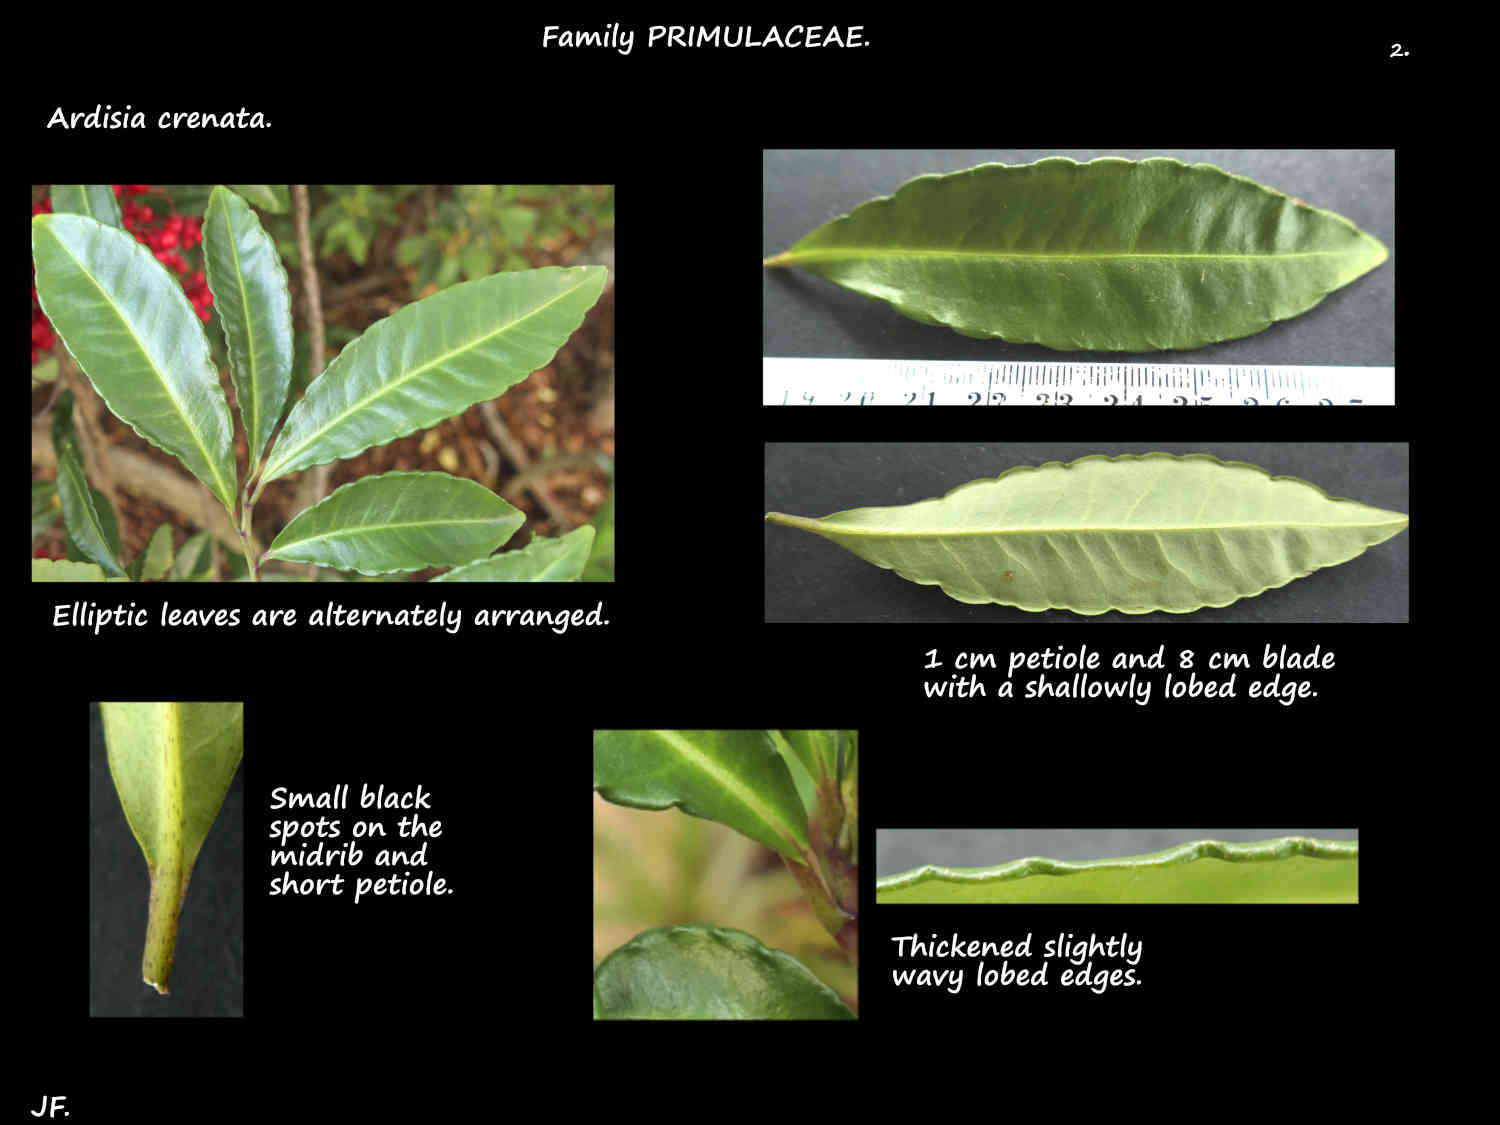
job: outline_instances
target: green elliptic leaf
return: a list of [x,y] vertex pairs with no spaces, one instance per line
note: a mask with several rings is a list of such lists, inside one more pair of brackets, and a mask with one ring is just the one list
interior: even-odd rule
[[214,187],[203,223],[205,272],[228,347],[231,376],[248,442],[248,460],[252,469],[257,464],[284,407],[290,386],[294,335],[287,277],[274,243],[249,205],[226,187]]
[[1192,348],[1249,335],[1306,310],[1387,259],[1386,247],[1345,219],[1210,165],[1156,158],[1135,162],[1110,157],[1081,164],[1063,157],[1023,165],[988,164],[948,175],[924,175],[812,232],[766,265],[800,266],[863,295],[882,300],[913,320],[947,326],[965,335],[1037,343],[1056,349],[1135,351]]
[[252,185],[232,185],[234,191],[257,207],[277,213],[284,213],[290,209],[289,189],[287,185],[272,185],[268,186]]
[[1273,476],[1255,466],[1199,455],[1153,453],[1021,467],[958,487],[942,497],[899,507],[856,509],[813,520],[770,512],[769,521],[813,532],[915,583],[938,586],[957,602],[1006,604],[1030,611],[1060,608],[1083,614],[1181,612],[1229,604],[1353,558],[1407,528],[1408,516],[1328,496],[1322,489],[1293,477]]
[[808,835],[805,811],[784,761],[764,730],[610,730],[594,732],[594,789],[612,803],[655,811],[676,806],[689,814],[720,822],[797,862],[807,862]]
[[646,931],[611,953],[595,970],[595,1019],[854,1019],[854,1015],[835,993],[792,956],[766,947],[757,938],[737,930],[700,925],[674,925]]
[[524,523],[524,514],[476,482],[438,472],[391,472],[345,484],[322,501],[296,516],[274,540],[266,556],[373,575],[431,567],[456,566],[490,554]]
[[163,578],[173,566],[173,542],[172,527],[167,524],[160,524],[153,532],[146,547],[129,566],[130,577],[136,581],[154,581]]
[[1358,843],[1288,837],[1255,843],[1235,844],[1201,840],[1148,855],[1077,863],[1038,858],[1022,859],[994,868],[956,869],[932,866],[877,880],[876,904],[1225,903],[1353,903],[1358,901]]
[[538,538],[524,548],[470,563],[433,578],[432,582],[578,581],[588,559],[595,529],[587,524],[559,538]]
[[143,978],[160,992],[167,993],[174,960],[176,935],[181,905],[197,855],[220,808],[241,758],[243,738],[243,704],[194,702],[100,702],[111,773],[129,824],[147,860],[151,883]]
[[76,562],[64,560],[32,559],[31,581],[35,582],[99,582],[112,581],[129,582],[128,577],[109,578],[97,564]]
[[123,219],[112,185],[52,185],[50,192],[53,213],[74,213],[88,216],[108,225],[123,229]]
[[125,570],[120,560],[118,525],[103,496],[90,487],[85,476],[83,460],[72,424],[73,395],[64,390],[57,398],[54,408],[52,436],[57,465],[57,487],[68,538],[81,555],[100,566],[110,577],[124,577]]
[[44,312],[110,409],[147,440],[177,457],[232,513],[235,487],[235,461],[228,407],[200,321],[179,284],[132,235],[82,215],[52,214],[32,218],[32,238],[38,296]]
[[602,267],[575,267],[504,273],[453,287],[416,302],[376,324],[343,350],[291,411],[262,471],[262,483],[302,469],[349,456],[431,425],[501,393],[550,361],[600,296],[608,272]]

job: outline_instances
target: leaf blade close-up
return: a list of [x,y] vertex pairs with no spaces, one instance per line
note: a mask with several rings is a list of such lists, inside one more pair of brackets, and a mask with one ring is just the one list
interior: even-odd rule
[[787,767],[764,730],[602,730],[594,732],[594,789],[611,802],[635,808],[658,810],[677,807],[690,814],[723,823],[799,864],[807,861],[808,839],[806,813]]
[[610,954],[594,971],[595,1019],[854,1019],[853,1014],[836,993],[791,956],[765,946],[752,935],[731,929],[700,925],[671,925],[643,932]]
[[942,497],[898,507],[854,509],[816,520],[769,512],[767,520],[824,536],[865,560],[919,584],[939,586],[950,598],[969,604],[995,603],[1027,610],[1066,609],[1079,614],[1185,612],[1233,603],[1350,559],[1407,528],[1406,515],[1330,497],[1318,487],[1292,477],[1275,477],[1255,466],[1199,454],[1150,453],[1023,466],[955,488]]
[[291,411],[267,459],[261,484],[296,471],[349,456],[434,424],[486,399],[493,399],[550,361],[601,295],[608,271],[603,267],[548,268],[504,273],[442,290],[374,324],[339,354]]
[[1386,247],[1344,218],[1208,164],[1188,164],[1160,156],[1138,162],[1106,157],[1085,163],[1054,157],[1023,165],[986,164],[950,174],[922,176],[818,228],[765,263],[771,267],[799,266],[891,307],[918,322],[948,326],[964,335],[1038,344],[1061,350],[1148,351],[1191,348],[1250,335],[1313,307],[1324,297],[1385,261]]
[[1358,901],[1358,843],[1295,836],[1252,843],[1193,842],[1148,855],[1083,862],[1071,862],[1032,857],[991,868],[960,869],[932,866],[876,880],[877,905],[1147,903],[1206,904],[1249,903],[1352,903]]
[[131,829],[146,859],[152,877],[142,978],[162,993],[167,993],[173,966],[179,914],[196,858],[220,808],[241,759],[243,746],[243,703],[190,702],[104,702],[99,705],[104,727],[110,771]]
[[200,320],[179,284],[131,234],[78,214],[44,214],[32,218],[32,238],[38,297],[43,310],[72,355],[113,413],[148,441],[178,458],[233,513],[236,471],[229,410]]
[[477,482],[438,472],[396,472],[362,478],[344,485],[323,500],[294,517],[274,539],[265,556],[374,575],[442,566],[459,566],[484,557],[506,542],[524,522],[524,514]]

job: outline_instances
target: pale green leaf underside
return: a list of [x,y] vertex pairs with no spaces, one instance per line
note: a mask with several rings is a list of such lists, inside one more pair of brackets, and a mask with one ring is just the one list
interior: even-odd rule
[[206,277],[228,346],[230,372],[247,437],[249,465],[256,465],[286,402],[290,384],[293,349],[292,313],[287,278],[277,248],[246,201],[221,185],[213,189],[203,222]]
[[50,199],[54,213],[73,213],[86,215],[108,225],[123,228],[123,221],[118,202],[111,185],[51,185]]
[[813,231],[767,265],[800,266],[863,295],[886,301],[906,316],[973,336],[1037,343],[1056,349],[1139,351],[1190,348],[1249,335],[1302,312],[1386,260],[1385,246],[1344,219],[1207,164],[1188,165],[1165,157],[1133,162],[1110,157],[1081,164],[1062,157],[1024,165],[988,164],[948,175],[925,175]]
[[416,570],[428,567],[457,566],[486,556],[511,537],[524,521],[524,514],[477,482],[438,472],[392,472],[351,482],[291,520],[276,538],[265,556],[370,574]]
[[1117,609],[1125,613],[1188,612],[1258,594],[1325,567],[1344,562],[1407,528],[1408,516],[1329,496],[1318,487],[1292,477],[1274,477],[1254,466],[1201,455],[1154,453],[1013,468],[1000,476],[971,482],[937,498],[900,507],[856,509],[813,520],[770,512],[767,519],[822,535],[869,562],[923,585],[936,585],[959,602],[1004,604],[1031,611],[1059,608],[1090,615]]
[[1027,857],[995,868],[959,869],[931,866],[876,880],[878,905],[923,904],[1180,903],[1352,903],[1358,901],[1358,843],[1287,837],[1255,843],[1235,844],[1203,840],[1142,856],[1079,863]]
[[586,525],[558,538],[538,538],[524,548],[483,559],[461,566],[433,578],[432,582],[576,581],[588,560],[595,533],[594,527]]
[[267,459],[262,482],[354,454],[426,427],[500,394],[549,362],[600,296],[607,274],[605,267],[574,267],[509,272],[452,287],[414,303],[380,321],[344,349],[293,408]]
[[837,994],[793,957],[765,946],[758,939],[742,931],[701,925],[674,925],[646,931],[611,953],[595,970],[595,1019],[853,1019],[854,1015]]
[[179,911],[196,858],[218,812],[241,758],[243,742],[243,704],[206,702],[100,702],[111,773],[128,821],[148,863],[152,884],[143,972],[145,980],[165,993],[171,976]]
[[131,234],[78,214],[52,214],[32,218],[32,237],[37,289],[41,306],[67,347],[111,410],[144,438],[177,457],[232,512],[236,472],[229,411],[200,321],[178,283]]
[[805,810],[786,766],[764,730],[613,730],[594,732],[594,789],[609,801],[630,807],[658,810],[677,806],[689,814],[720,822],[794,860],[805,863],[808,840]]

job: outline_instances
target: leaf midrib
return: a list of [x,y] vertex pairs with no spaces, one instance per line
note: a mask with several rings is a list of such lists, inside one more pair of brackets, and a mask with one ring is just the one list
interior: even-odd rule
[[785,822],[774,810],[760,801],[754,790],[742,784],[738,778],[721,770],[713,760],[699,751],[689,743],[677,737],[678,732],[671,730],[659,730],[657,734],[668,747],[676,751],[685,761],[701,770],[752,812],[778,836],[787,842],[794,853],[801,853],[801,847],[795,837],[787,832]]
[[200,434],[187,415],[172,386],[157,366],[150,351],[146,348],[130,322],[120,311],[111,299],[99,280],[73,252],[71,247],[64,240],[53,234],[55,242],[75,263],[84,276],[94,285],[104,303],[112,312],[127,334],[134,340],[137,347],[188,431],[213,476],[220,493],[219,498],[228,507],[233,492],[220,475],[219,466],[204,444]]
[[1401,520],[1373,520],[1359,523],[1331,523],[1282,521],[1205,525],[1169,525],[1146,527],[1105,527],[1101,526],[956,530],[887,531],[836,526],[819,521],[812,522],[831,533],[876,538],[906,538],[929,539],[1034,535],[1152,535],[1243,531],[1364,528],[1388,526],[1407,521]]
[[361,535],[378,534],[389,531],[422,528],[443,528],[493,524],[503,517],[492,517],[416,521],[347,527],[295,539],[273,549],[273,553],[295,546],[336,538],[350,538]]
[[1149,261],[1281,261],[1291,259],[1359,256],[1354,248],[1309,251],[1269,252],[1246,254],[1171,252],[1159,253],[1112,252],[1108,253],[1061,253],[967,250],[946,250],[926,248],[839,247],[823,249],[789,250],[771,260],[773,264],[792,264],[804,260],[902,258],[980,258],[1004,262],[1038,262]]
[[582,280],[588,276],[585,271],[578,283],[571,285],[546,302],[537,306],[515,320],[509,321],[490,332],[474,338],[465,344],[412,369],[379,387],[371,394],[358,400],[306,438],[280,458],[262,477],[267,481],[274,479],[284,471],[284,466],[290,464],[311,445],[334,429],[351,415],[365,409],[381,397],[403,386],[409,381],[461,354],[472,350],[491,338],[512,330],[575,292]]

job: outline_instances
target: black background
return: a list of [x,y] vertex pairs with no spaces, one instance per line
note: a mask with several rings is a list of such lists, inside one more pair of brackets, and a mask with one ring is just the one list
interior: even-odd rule
[[[606,629],[500,631],[118,630],[101,638],[51,627],[59,587],[30,586],[16,564],[29,727],[13,846],[11,1010],[27,1031],[7,1085],[7,1106],[66,1093],[74,1120],[118,1120],[123,1112],[224,1106],[222,1117],[346,1110],[447,1118],[494,1111],[511,1081],[578,1069],[600,1100],[732,1085],[734,1067],[751,1067],[768,1100],[780,1074],[834,1065],[840,1100],[864,1093],[889,1064],[1058,1056],[1087,1068],[1092,1052],[1181,1041],[1187,1027],[1238,1043],[1282,1043],[1272,1055],[1294,1068],[1309,1035],[1323,1052],[1385,1050],[1392,966],[1378,949],[1402,925],[1413,793],[1392,762],[1435,684],[1450,639],[1419,611],[1410,625],[1211,625],[1190,635],[1195,646],[1324,645],[1340,657],[1308,705],[925,705],[917,687],[926,649],[1010,646],[1011,633],[936,625],[765,625],[763,515],[765,442],[1397,442],[1441,447],[1462,446],[1474,419],[1451,400],[1455,335],[1435,313],[1458,278],[1426,226],[1462,203],[1438,182],[1451,62],[1423,40],[1405,60],[1387,58],[1401,31],[1318,30],[1289,11],[1295,37],[1165,31],[1037,36],[1011,20],[872,24],[873,48],[848,52],[540,52],[540,27],[508,18],[482,66],[361,54],[287,94],[296,58],[258,84],[182,88],[153,69],[36,89],[19,103],[31,180],[616,182],[626,282],[618,331],[622,545],[616,587],[447,589],[450,606],[605,606]],[[1408,219],[1397,308],[1398,407],[1357,409],[1191,410],[895,413],[759,407],[762,148],[985,146],[1396,148],[1397,222]],[[1130,929],[1153,951],[1149,987],[1055,1002],[1006,994],[908,1013],[881,986],[880,915],[866,930],[860,1021],[846,1027],[588,1025],[581,1007],[588,905],[584,788],[593,727],[859,727],[867,849],[877,827],[1341,823],[1359,828],[1368,856],[1358,907],[1071,912],[1061,929]],[[90,1018],[89,702],[99,698],[245,699],[243,1019]],[[280,902],[263,895],[268,792],[278,784],[308,791],[360,780],[429,788],[448,831],[430,850],[457,893],[443,900]],[[52,106],[84,110],[99,101],[154,110],[247,105],[274,119],[266,133],[47,132]],[[70,589],[72,597],[243,609],[324,604],[327,587],[181,586]],[[1089,634],[1099,647],[1150,650],[1181,635],[1142,621],[1133,633]],[[410,587],[337,586],[344,605],[408,607]],[[1443,487],[1417,479],[1418,535],[1440,535]],[[1161,1059],[1120,1077],[1142,1091],[1181,1074]],[[874,853],[868,854],[862,896],[873,902]],[[387,66],[375,95],[360,66]]]

